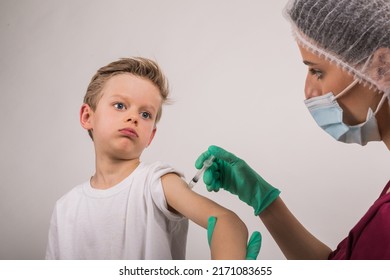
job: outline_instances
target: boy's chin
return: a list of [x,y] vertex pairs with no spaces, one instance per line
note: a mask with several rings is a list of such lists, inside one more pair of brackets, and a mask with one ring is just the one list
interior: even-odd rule
[[133,151],[129,152],[121,151],[116,151],[112,156],[112,158],[118,161],[128,161],[139,160],[141,153]]

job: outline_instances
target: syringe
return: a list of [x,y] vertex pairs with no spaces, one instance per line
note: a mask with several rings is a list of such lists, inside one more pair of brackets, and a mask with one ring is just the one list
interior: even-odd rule
[[202,167],[195,175],[189,183],[189,187],[191,188],[195,187],[194,186],[199,180],[205,170],[209,168],[212,164],[215,158],[212,154],[208,159],[203,162],[203,166]]

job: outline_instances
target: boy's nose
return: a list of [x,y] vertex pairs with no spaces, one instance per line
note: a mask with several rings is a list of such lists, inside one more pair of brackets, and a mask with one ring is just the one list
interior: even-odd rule
[[133,116],[129,117],[126,121],[126,122],[130,122],[136,124],[138,123],[138,121],[136,117]]

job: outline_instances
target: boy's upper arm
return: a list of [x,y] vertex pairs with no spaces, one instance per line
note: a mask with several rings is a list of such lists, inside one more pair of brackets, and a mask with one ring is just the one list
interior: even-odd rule
[[170,173],[161,177],[162,184],[167,203],[169,208],[174,210],[179,213],[201,226],[207,229],[207,221],[210,216],[216,216],[230,212],[230,211],[214,202],[211,200],[196,193],[189,188],[187,183],[176,174]]

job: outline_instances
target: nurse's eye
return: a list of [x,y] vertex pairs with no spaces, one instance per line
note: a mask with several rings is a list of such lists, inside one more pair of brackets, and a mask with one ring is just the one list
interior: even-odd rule
[[123,111],[121,110],[126,110],[126,106],[122,103],[120,102],[118,102],[114,104],[114,107],[118,110]]
[[323,78],[323,72],[320,70],[312,68],[309,69],[310,74],[316,77],[318,81],[319,80],[322,78]]
[[148,112],[141,112],[140,114],[143,119],[151,119],[152,117],[152,115]]

